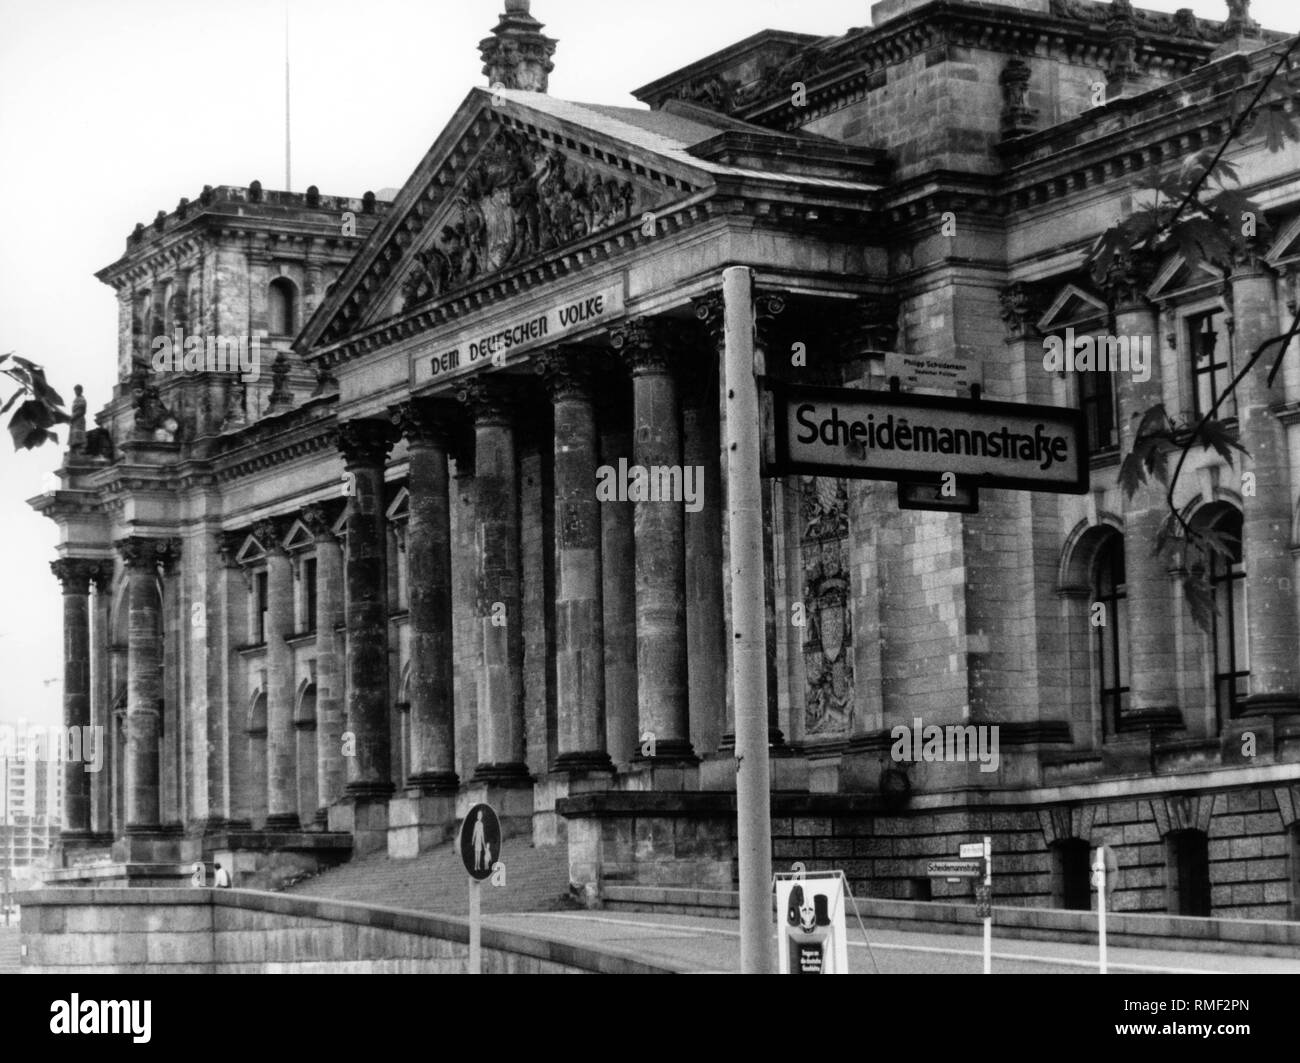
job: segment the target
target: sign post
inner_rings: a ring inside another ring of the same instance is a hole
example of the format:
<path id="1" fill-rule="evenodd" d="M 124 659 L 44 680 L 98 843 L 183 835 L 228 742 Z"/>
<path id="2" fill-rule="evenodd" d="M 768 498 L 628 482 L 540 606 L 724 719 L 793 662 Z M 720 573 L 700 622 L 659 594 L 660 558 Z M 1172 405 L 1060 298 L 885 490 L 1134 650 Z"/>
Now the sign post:
<path id="1" fill-rule="evenodd" d="M 1117 874 L 1113 854 L 1104 844 L 1097 847 L 1095 859 L 1092 865 L 1092 885 L 1097 889 L 1098 895 L 1099 967 L 1099 973 L 1107 974 L 1107 939 L 1106 916 L 1108 895 L 1114 890 Z"/>
<path id="2" fill-rule="evenodd" d="M 726 466 L 733 636 L 732 679 L 735 706 L 740 955 L 742 973 L 771 973 L 774 968 L 771 913 L 771 837 L 767 702 L 767 655 L 765 617 L 759 391 L 754 362 L 755 320 L 751 271 L 745 267 L 729 267 L 723 271 L 724 321 L 724 387 L 726 419 Z"/>
<path id="3" fill-rule="evenodd" d="M 469 877 L 469 951 L 468 974 L 481 974 L 481 883 L 492 875 L 494 864 L 500 860 L 501 846 L 501 829 L 498 817 L 490 805 L 478 803 L 469 809 L 460 827 L 458 838 L 458 849 Z"/>
<path id="4" fill-rule="evenodd" d="M 778 917 L 777 934 L 777 972 L 781 974 L 849 974 L 846 927 L 844 876 L 843 871 L 785 873 L 775 876 Z"/>

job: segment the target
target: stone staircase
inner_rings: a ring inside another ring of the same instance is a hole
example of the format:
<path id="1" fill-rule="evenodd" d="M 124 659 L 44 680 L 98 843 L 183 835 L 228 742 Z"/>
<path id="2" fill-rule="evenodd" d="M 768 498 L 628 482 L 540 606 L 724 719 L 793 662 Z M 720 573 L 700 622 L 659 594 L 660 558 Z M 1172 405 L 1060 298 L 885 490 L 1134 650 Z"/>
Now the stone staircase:
<path id="1" fill-rule="evenodd" d="M 468 914 L 468 878 L 454 843 L 448 843 L 409 859 L 394 860 L 382 852 L 363 857 L 294 883 L 283 892 L 312 897 L 463 916 Z M 485 882 L 482 888 L 482 909 L 485 914 L 550 911 L 580 907 L 568 897 L 568 849 L 564 844 L 534 848 L 526 837 L 508 838 L 503 842 L 506 885 L 499 888 Z"/>

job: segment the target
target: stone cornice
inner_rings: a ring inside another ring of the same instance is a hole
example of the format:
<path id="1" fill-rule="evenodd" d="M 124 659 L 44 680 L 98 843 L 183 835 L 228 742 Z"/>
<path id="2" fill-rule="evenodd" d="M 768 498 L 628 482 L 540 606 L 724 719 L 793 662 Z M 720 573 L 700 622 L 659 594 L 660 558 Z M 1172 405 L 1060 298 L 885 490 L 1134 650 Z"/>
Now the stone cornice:
<path id="1" fill-rule="evenodd" d="M 950 0 L 935 0 L 883 25 L 850 33 L 838 42 L 818 48 L 816 71 L 806 78 L 806 106 L 792 107 L 790 85 L 773 85 L 770 92 L 731 111 L 739 117 L 774 128 L 795 129 L 830 114 L 884 83 L 884 70 L 936 47 L 970 47 L 1050 57 L 1084 58 L 1101 66 L 1109 58 L 1114 44 L 1104 21 L 1028 11 L 970 5 Z M 1154 32 L 1144 25 L 1139 67 L 1160 66 L 1178 78 L 1206 62 L 1217 41 L 1220 23 L 1197 19 L 1200 32 L 1213 39 L 1201 39 L 1169 33 Z M 1079 4 L 1080 9 L 1095 7 L 1097 15 L 1105 15 L 1110 5 Z M 1137 12 L 1145 18 L 1159 13 Z"/>

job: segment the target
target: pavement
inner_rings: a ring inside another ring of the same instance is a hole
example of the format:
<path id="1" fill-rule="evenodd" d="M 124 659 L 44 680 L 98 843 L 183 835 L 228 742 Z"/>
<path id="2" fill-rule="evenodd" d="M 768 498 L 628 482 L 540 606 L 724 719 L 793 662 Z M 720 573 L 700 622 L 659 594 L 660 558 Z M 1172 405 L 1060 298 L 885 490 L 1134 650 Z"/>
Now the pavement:
<path id="1" fill-rule="evenodd" d="M 484 925 L 529 932 L 647 960 L 666 962 L 686 973 L 735 973 L 739 967 L 739 930 L 737 921 L 679 915 L 596 911 L 592 912 L 551 912 L 485 917 Z M 975 936 L 867 928 L 866 934 L 851 922 L 848 934 L 851 973 L 910 974 L 979 974 L 983 970 L 982 938 Z M 1118 974 L 1200 974 L 1223 973 L 1300 974 L 1300 960 L 1209 953 L 1111 947 L 1108 951 L 1108 970 Z M 992 974 L 1097 974 L 1098 959 L 1096 946 L 997 938 L 995 925 L 992 947 Z"/>

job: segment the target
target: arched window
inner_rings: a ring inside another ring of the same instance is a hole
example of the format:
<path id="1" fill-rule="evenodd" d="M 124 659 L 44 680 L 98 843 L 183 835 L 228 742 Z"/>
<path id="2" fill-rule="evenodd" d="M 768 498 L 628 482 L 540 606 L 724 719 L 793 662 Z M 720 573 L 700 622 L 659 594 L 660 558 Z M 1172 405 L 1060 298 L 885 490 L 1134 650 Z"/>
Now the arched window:
<path id="1" fill-rule="evenodd" d="M 268 289 L 268 327 L 272 336 L 290 336 L 296 333 L 297 291 L 292 281 L 284 277 L 278 277 L 271 282 Z"/>
<path id="2" fill-rule="evenodd" d="M 1239 510 L 1222 503 L 1207 508 L 1198 526 L 1216 534 L 1230 552 L 1226 557 L 1217 551 L 1199 552 L 1191 567 L 1194 573 L 1208 575 L 1215 611 L 1212 623 L 1213 677 L 1216 714 L 1219 724 L 1236 715 L 1240 702 L 1248 695 L 1249 655 L 1247 620 L 1247 586 L 1242 554 L 1242 517 Z"/>
<path id="3" fill-rule="evenodd" d="M 1091 906 L 1090 865 L 1090 849 L 1087 841 L 1076 838 L 1059 839 L 1050 846 L 1052 874 L 1052 907 L 1070 910 L 1089 910 Z"/>
<path id="4" fill-rule="evenodd" d="M 1092 589 L 1101 718 L 1104 734 L 1116 734 L 1129 699 L 1129 636 L 1123 537 L 1117 533 L 1108 535 L 1098 550 L 1093 571 Z"/>

